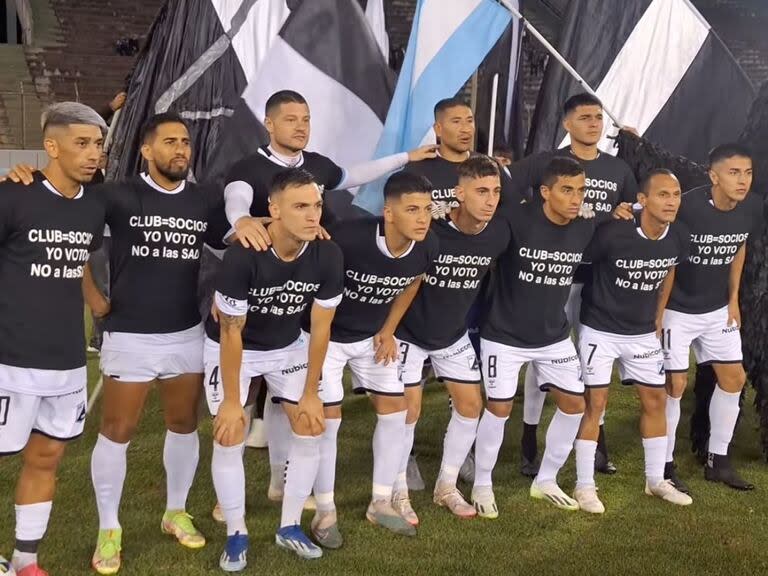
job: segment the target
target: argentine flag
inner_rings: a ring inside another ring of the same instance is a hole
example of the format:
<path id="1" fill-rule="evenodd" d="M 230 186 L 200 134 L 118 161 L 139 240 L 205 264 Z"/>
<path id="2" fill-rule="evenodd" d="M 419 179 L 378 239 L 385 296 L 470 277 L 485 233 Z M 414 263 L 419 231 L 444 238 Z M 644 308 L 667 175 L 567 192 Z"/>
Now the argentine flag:
<path id="1" fill-rule="evenodd" d="M 416 10 L 404 61 L 375 155 L 376 158 L 410 150 L 428 142 L 433 136 L 431 129 L 434 122 L 433 109 L 438 100 L 455 96 L 479 66 L 509 24 L 511 13 L 493 0 L 419 0 Z M 355 199 L 355 204 L 374 214 L 380 214 L 383 206 L 383 180 L 361 187 Z"/>

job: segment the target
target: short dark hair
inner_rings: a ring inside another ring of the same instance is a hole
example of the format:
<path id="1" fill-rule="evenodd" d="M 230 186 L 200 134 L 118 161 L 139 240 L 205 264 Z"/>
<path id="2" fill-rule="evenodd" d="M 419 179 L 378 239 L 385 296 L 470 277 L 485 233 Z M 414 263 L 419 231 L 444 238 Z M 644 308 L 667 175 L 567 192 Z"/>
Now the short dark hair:
<path id="1" fill-rule="evenodd" d="M 267 101 L 265 107 L 265 113 L 267 117 L 283 104 L 292 103 L 307 104 L 306 99 L 298 92 L 290 90 L 281 90 L 271 95 Z"/>
<path id="2" fill-rule="evenodd" d="M 468 103 L 464 100 L 458 97 L 453 97 L 440 100 L 434 107 L 434 116 L 436 120 L 438 115 L 439 114 L 450 108 L 457 107 L 464 107 L 471 108 Z"/>
<path id="3" fill-rule="evenodd" d="M 310 172 L 302 168 L 293 167 L 279 172 L 274 175 L 270 184 L 270 195 L 279 193 L 289 188 L 299 187 L 304 185 L 313 184 L 317 185 L 315 178 Z"/>
<path id="4" fill-rule="evenodd" d="M 670 170 L 666 168 L 655 168 L 648 171 L 641 181 L 639 189 L 639 192 L 646 196 L 648 195 L 648 190 L 650 186 L 652 180 L 654 176 L 659 176 L 661 175 L 675 177 L 673 178 L 677 179 L 674 173 Z"/>
<path id="5" fill-rule="evenodd" d="M 158 127 L 165 124 L 174 123 L 179 123 L 183 125 L 188 129 L 188 127 L 184 119 L 178 114 L 174 112 L 166 112 L 152 115 L 142 128 L 141 135 L 141 143 L 146 143 L 155 136 Z"/>
<path id="6" fill-rule="evenodd" d="M 735 142 L 718 145 L 709 152 L 709 167 L 720 161 L 735 157 L 742 157 L 752 159 L 753 157 L 751 149 L 745 145 Z"/>
<path id="7" fill-rule="evenodd" d="M 595 96 L 586 92 L 573 95 L 566 100 L 563 106 L 563 114 L 567 115 L 578 107 L 581 106 L 590 106 L 594 105 L 602 107 L 602 102 Z"/>
<path id="8" fill-rule="evenodd" d="M 459 179 L 466 178 L 474 179 L 492 176 L 500 176 L 500 171 L 498 163 L 493 159 L 483 154 L 472 154 L 469 158 L 457 166 L 457 172 Z"/>
<path id="9" fill-rule="evenodd" d="M 405 194 L 414 193 L 426 193 L 431 195 L 433 187 L 430 181 L 424 176 L 407 171 L 400 171 L 390 175 L 385 184 L 383 193 L 384 199 L 399 198 Z"/>
<path id="10" fill-rule="evenodd" d="M 584 174 L 584 168 L 578 161 L 572 158 L 563 156 L 554 156 L 545 167 L 541 184 L 551 189 L 560 177 L 572 177 Z"/>

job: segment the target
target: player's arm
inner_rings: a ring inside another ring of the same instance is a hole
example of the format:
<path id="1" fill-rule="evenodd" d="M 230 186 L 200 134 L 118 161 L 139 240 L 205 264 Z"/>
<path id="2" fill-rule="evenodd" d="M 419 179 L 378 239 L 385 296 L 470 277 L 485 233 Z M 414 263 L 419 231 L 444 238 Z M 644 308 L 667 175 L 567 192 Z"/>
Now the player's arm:
<path id="1" fill-rule="evenodd" d="M 740 328 L 741 322 L 739 299 L 739 294 L 741 279 L 746 257 L 746 242 L 738 250 L 730 266 L 729 277 L 729 290 L 728 317 L 727 326 L 735 325 Z"/>
<path id="2" fill-rule="evenodd" d="M 437 145 L 426 145 L 410 151 L 392 155 L 362 163 L 343 169 L 343 176 L 333 189 L 343 189 L 354 188 L 376 180 L 404 167 L 409 162 L 417 162 L 437 156 Z"/>
<path id="3" fill-rule="evenodd" d="M 658 294 L 656 318 L 656 333 L 657 337 L 661 338 L 662 325 L 664 312 L 668 303 L 674 283 L 675 273 L 676 268 L 672 267 L 663 282 Z"/>
<path id="4" fill-rule="evenodd" d="M 298 418 L 305 418 L 309 424 L 310 430 L 313 435 L 319 434 L 325 429 L 323 406 L 318 394 L 319 381 L 321 377 L 322 369 L 330 339 L 332 323 L 338 301 L 327 303 L 315 301 L 312 306 L 310 313 L 310 335 L 307 374 L 303 393 L 298 405 Z"/>
<path id="5" fill-rule="evenodd" d="M 91 310 L 93 314 L 96 318 L 101 318 L 110 313 L 110 302 L 98 288 L 93 278 L 91 270 L 90 263 L 85 263 L 82 284 L 82 291 L 84 300 L 86 304 Z"/>
<path id="6" fill-rule="evenodd" d="M 218 320 L 220 328 L 220 369 L 223 386 L 224 397 L 214 421 L 214 437 L 216 441 L 225 446 L 231 446 L 242 442 L 246 421 L 246 417 L 240 401 L 240 389 L 239 382 L 243 350 L 242 332 L 246 322 L 246 314 L 233 314 L 234 310 L 227 306 L 218 306 Z M 221 300 L 221 296 L 217 291 L 216 298 Z"/>
<path id="7" fill-rule="evenodd" d="M 397 360 L 398 348 L 394 334 L 401 320 L 410 306 L 416 295 L 423 280 L 423 276 L 420 276 L 409 285 L 394 301 L 391 307 L 388 315 L 384 323 L 379 331 L 374 337 L 375 359 L 377 363 L 383 362 L 386 365 Z"/>

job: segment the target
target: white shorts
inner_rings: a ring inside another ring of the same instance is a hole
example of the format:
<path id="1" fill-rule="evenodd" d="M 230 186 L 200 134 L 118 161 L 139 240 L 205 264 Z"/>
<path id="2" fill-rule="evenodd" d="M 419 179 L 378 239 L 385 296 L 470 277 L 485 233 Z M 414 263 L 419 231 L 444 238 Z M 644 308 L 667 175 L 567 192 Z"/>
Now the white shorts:
<path id="1" fill-rule="evenodd" d="M 163 334 L 145 334 L 114 332 L 104 332 L 100 359 L 101 370 L 104 375 L 120 381 L 133 383 L 150 382 L 156 379 L 169 379 L 185 374 L 203 374 L 203 348 L 204 332 L 202 323 L 187 330 Z"/>
<path id="2" fill-rule="evenodd" d="M 581 325 L 580 320 L 580 313 L 582 298 L 583 283 L 572 283 L 565 307 L 565 311 L 567 319 L 572 330 L 571 335 L 576 347 L 578 347 L 578 337 Z M 540 386 L 545 383 L 540 377 L 535 365 L 532 364 L 526 369 L 531 371 L 537 385 Z"/>
<path id="3" fill-rule="evenodd" d="M 382 363 L 375 363 L 373 337 L 361 341 L 352 343 L 330 342 L 323 367 L 321 387 L 325 395 L 323 399 L 325 403 L 336 404 L 341 403 L 343 396 L 343 371 L 346 365 L 350 367 L 353 388 L 356 393 L 370 393 L 386 396 L 404 396 L 404 386 L 399 377 L 399 367 L 398 362 L 390 363 L 386 366 Z"/>
<path id="4" fill-rule="evenodd" d="M 416 345 L 400 340 L 399 354 L 400 376 L 405 387 L 417 386 L 421 382 L 423 365 L 426 359 L 430 359 L 432 367 L 437 378 L 442 381 L 471 384 L 480 384 L 481 378 L 478 361 L 472 344 L 466 332 L 461 338 L 451 345 L 442 349 L 434 350 L 427 350 Z"/>
<path id="5" fill-rule="evenodd" d="M 75 439 L 83 433 L 87 404 L 87 389 L 84 381 L 82 388 L 68 394 L 57 396 L 39 396 L 0 389 L 0 455 L 14 454 L 23 450 L 32 432 L 63 442 Z"/>
<path id="6" fill-rule="evenodd" d="M 553 388 L 569 394 L 580 395 L 584 394 L 584 384 L 582 380 L 580 361 L 573 343 L 569 338 L 560 342 L 540 348 L 519 348 L 487 340 L 481 338 L 481 367 L 487 399 L 494 401 L 512 401 L 517 391 L 519 371 L 524 364 L 528 363 L 537 370 L 539 388 L 545 391 Z"/>
<path id="7" fill-rule="evenodd" d="M 728 312 L 726 307 L 714 311 L 703 314 L 688 314 L 671 310 L 665 310 L 663 318 L 662 344 L 664 349 L 665 368 L 667 372 L 687 372 L 689 367 L 689 351 L 692 346 L 697 364 L 710 364 L 714 363 L 731 364 L 742 362 L 742 346 L 739 327 L 727 326 Z"/>
<path id="8" fill-rule="evenodd" d="M 285 402 L 297 404 L 302 396 L 306 381 L 308 358 L 308 335 L 302 334 L 296 341 L 282 349 L 266 351 L 243 350 L 240 374 L 240 403 L 244 406 L 248 396 L 251 380 L 256 377 L 263 376 L 274 403 Z M 224 392 L 220 369 L 220 344 L 206 337 L 204 347 L 204 362 L 205 368 L 204 387 L 210 413 L 215 416 L 224 397 Z"/>
<path id="9" fill-rule="evenodd" d="M 585 386 L 589 388 L 608 387 L 611 381 L 614 360 L 619 360 L 619 373 L 622 384 L 639 384 L 652 387 L 664 387 L 665 380 L 664 360 L 660 342 L 655 333 L 639 335 L 619 335 L 596 330 L 582 324 L 579 336 L 580 355 Z"/>

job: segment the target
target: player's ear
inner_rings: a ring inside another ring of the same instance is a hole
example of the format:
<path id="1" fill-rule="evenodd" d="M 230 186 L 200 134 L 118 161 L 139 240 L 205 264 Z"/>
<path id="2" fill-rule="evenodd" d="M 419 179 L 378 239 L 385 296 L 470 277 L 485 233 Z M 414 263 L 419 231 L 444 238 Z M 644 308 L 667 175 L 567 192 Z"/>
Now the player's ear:
<path id="1" fill-rule="evenodd" d="M 141 154 L 144 159 L 148 162 L 153 160 L 153 156 L 151 146 L 147 143 L 143 143 L 140 149 Z"/>
<path id="2" fill-rule="evenodd" d="M 710 180 L 713 185 L 718 185 L 719 181 L 719 178 L 716 172 L 712 169 L 711 168 L 708 172 L 708 173 Z"/>
<path id="3" fill-rule="evenodd" d="M 545 201 L 549 199 L 551 192 L 550 188 L 544 185 L 540 185 L 540 192 L 541 196 Z"/>
<path id="4" fill-rule="evenodd" d="M 59 150 L 58 143 L 53 137 L 47 136 L 44 140 L 44 148 L 46 152 L 49 157 L 54 159 L 58 158 L 59 154 Z"/>
<path id="5" fill-rule="evenodd" d="M 464 202 L 465 200 L 466 192 L 465 194 L 465 190 L 462 185 L 457 185 L 455 188 L 454 192 L 456 199 L 460 202 Z"/>
<path id="6" fill-rule="evenodd" d="M 647 201 L 647 197 L 644 193 L 638 192 L 636 196 L 637 203 L 639 203 L 644 209 L 646 206 Z"/>
<path id="7" fill-rule="evenodd" d="M 386 200 L 383 209 L 383 217 L 386 222 L 393 222 L 394 216 L 390 202 Z"/>
<path id="8" fill-rule="evenodd" d="M 265 117 L 264 125 L 270 135 L 273 134 L 274 130 L 274 124 L 272 120 L 269 116 Z"/>
<path id="9" fill-rule="evenodd" d="M 268 210 L 271 218 L 276 220 L 280 218 L 280 209 L 278 204 L 271 195 L 269 198 Z"/>

